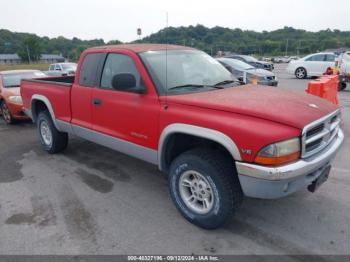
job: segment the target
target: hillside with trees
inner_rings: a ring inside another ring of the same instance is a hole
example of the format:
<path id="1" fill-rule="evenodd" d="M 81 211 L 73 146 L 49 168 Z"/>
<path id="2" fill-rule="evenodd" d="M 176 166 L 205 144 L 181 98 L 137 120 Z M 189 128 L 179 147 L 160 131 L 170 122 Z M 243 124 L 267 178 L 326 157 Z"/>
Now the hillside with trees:
<path id="1" fill-rule="evenodd" d="M 224 51 L 241 53 L 246 54 L 254 54 L 259 56 L 268 55 L 300 55 L 324 50 L 329 48 L 350 47 L 350 31 L 346 31 L 332 30 L 328 29 L 317 32 L 310 32 L 303 30 L 290 27 L 268 32 L 269 31 L 257 32 L 249 30 L 234 29 L 219 27 L 208 28 L 202 25 L 182 27 L 171 27 L 163 29 L 140 40 L 134 41 L 136 43 L 162 43 L 177 44 L 195 47 L 214 55 L 219 51 Z M 84 40 L 76 38 L 70 39 L 60 36 L 56 38 L 40 37 L 34 34 L 13 32 L 4 29 L 0 29 L 0 53 L 17 53 L 24 61 L 28 60 L 28 52 L 32 61 L 36 61 L 41 53 L 56 54 L 61 54 L 65 57 L 73 61 L 77 60 L 81 52 L 87 47 L 109 44 L 117 44 L 122 42 L 116 40 L 105 43 L 104 39 Z"/>
<path id="2" fill-rule="evenodd" d="M 89 47 L 102 45 L 109 44 L 117 44 L 122 42 L 116 40 L 112 41 L 106 44 L 103 39 L 86 40 L 82 40 L 74 37 L 73 39 L 68 39 L 62 36 L 56 38 L 40 37 L 34 34 L 24 33 L 20 33 L 12 32 L 8 30 L 0 29 L 0 53 L 17 53 L 24 61 L 28 60 L 28 48 L 32 61 L 36 61 L 41 53 L 52 54 L 61 54 L 65 57 L 75 62 L 79 57 L 81 52 L 85 49 Z"/>
<path id="3" fill-rule="evenodd" d="M 156 33 L 144 38 L 140 42 L 163 43 L 177 44 L 191 46 L 201 49 L 210 54 L 216 54 L 217 51 L 226 51 L 246 54 L 269 55 L 300 55 L 324 50 L 329 48 L 350 47 L 350 31 L 346 31 L 332 30 L 328 29 L 317 32 L 310 32 L 303 30 L 290 27 L 268 32 L 269 31 L 257 32 L 248 30 L 234 29 L 219 27 L 208 28 L 202 25 L 183 27 L 171 27 L 163 29 Z"/>

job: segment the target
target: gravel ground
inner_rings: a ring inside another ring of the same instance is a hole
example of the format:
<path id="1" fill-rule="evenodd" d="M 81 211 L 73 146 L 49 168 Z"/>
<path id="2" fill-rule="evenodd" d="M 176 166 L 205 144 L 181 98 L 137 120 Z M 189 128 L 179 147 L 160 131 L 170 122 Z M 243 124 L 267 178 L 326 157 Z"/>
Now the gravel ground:
<path id="1" fill-rule="evenodd" d="M 240 211 L 227 226 L 218 230 L 208 231 L 196 227 L 188 223 L 176 210 L 169 197 L 166 180 L 156 167 L 91 143 L 75 138 L 70 141 L 70 146 L 64 154 L 48 155 L 40 148 L 34 126 L 30 123 L 23 123 L 8 127 L 0 122 L 0 254 L 195 254 L 350 254 L 350 200 L 350 143 L 347 139 L 334 163 L 329 180 L 314 195 L 304 190 L 281 200 L 267 200 L 245 199 Z M 286 65 L 277 65 L 275 72 L 279 79 L 281 88 L 303 91 L 309 80 L 297 80 L 283 72 Z M 347 138 L 350 134 L 350 88 L 339 95 L 343 106 L 343 128 Z"/>

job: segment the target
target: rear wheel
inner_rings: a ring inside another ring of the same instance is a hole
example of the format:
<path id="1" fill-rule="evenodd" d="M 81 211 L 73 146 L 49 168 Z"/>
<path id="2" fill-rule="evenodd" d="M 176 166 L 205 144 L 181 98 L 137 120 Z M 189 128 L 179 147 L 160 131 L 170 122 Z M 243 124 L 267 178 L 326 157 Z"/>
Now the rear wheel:
<path id="1" fill-rule="evenodd" d="M 305 68 L 301 67 L 300 67 L 296 69 L 295 74 L 296 78 L 301 79 L 305 79 L 307 76 L 307 72 Z"/>
<path id="2" fill-rule="evenodd" d="M 243 199 L 243 195 L 239 181 L 233 163 L 219 152 L 205 149 L 195 149 L 184 153 L 177 157 L 171 165 L 169 175 L 169 186 L 172 199 L 175 205 L 182 215 L 190 222 L 200 227 L 207 229 L 214 229 L 220 227 L 229 220 L 239 207 Z"/>
<path id="3" fill-rule="evenodd" d="M 7 105 L 5 101 L 4 100 L 1 104 L 1 111 L 2 117 L 6 125 L 7 124 L 13 124 L 14 122 L 14 120 L 10 111 L 10 110 Z"/>
<path id="4" fill-rule="evenodd" d="M 44 150 L 51 154 L 54 154 L 62 151 L 67 148 L 68 142 L 68 135 L 69 134 L 58 131 L 55 126 L 48 111 L 43 111 L 39 113 L 37 120 L 37 126 L 40 140 Z"/>

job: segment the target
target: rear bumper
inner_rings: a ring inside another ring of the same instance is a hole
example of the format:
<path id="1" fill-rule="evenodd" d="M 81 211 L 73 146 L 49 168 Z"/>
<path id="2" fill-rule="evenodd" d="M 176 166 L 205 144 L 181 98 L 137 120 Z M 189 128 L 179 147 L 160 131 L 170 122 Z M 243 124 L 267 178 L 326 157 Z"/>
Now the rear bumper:
<path id="1" fill-rule="evenodd" d="M 306 159 L 301 159 L 294 163 L 279 167 L 266 167 L 248 163 L 236 162 L 237 169 L 239 178 L 244 194 L 249 197 L 268 199 L 280 198 L 288 195 L 305 188 L 318 178 L 322 172 L 331 162 L 335 158 L 336 154 L 339 150 L 344 138 L 343 132 L 339 129 L 336 139 L 318 154 Z"/>

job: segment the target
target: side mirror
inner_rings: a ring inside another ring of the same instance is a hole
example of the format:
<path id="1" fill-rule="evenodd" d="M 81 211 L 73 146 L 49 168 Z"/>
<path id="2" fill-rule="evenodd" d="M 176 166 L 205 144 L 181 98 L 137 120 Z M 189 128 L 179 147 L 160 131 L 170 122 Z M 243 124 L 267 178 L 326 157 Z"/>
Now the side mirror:
<path id="1" fill-rule="evenodd" d="M 112 79 L 112 85 L 113 89 L 120 91 L 132 92 L 136 93 L 143 94 L 145 93 L 145 89 L 142 87 L 137 87 L 136 84 L 136 79 L 134 75 L 133 74 L 125 73 L 115 75 Z"/>

